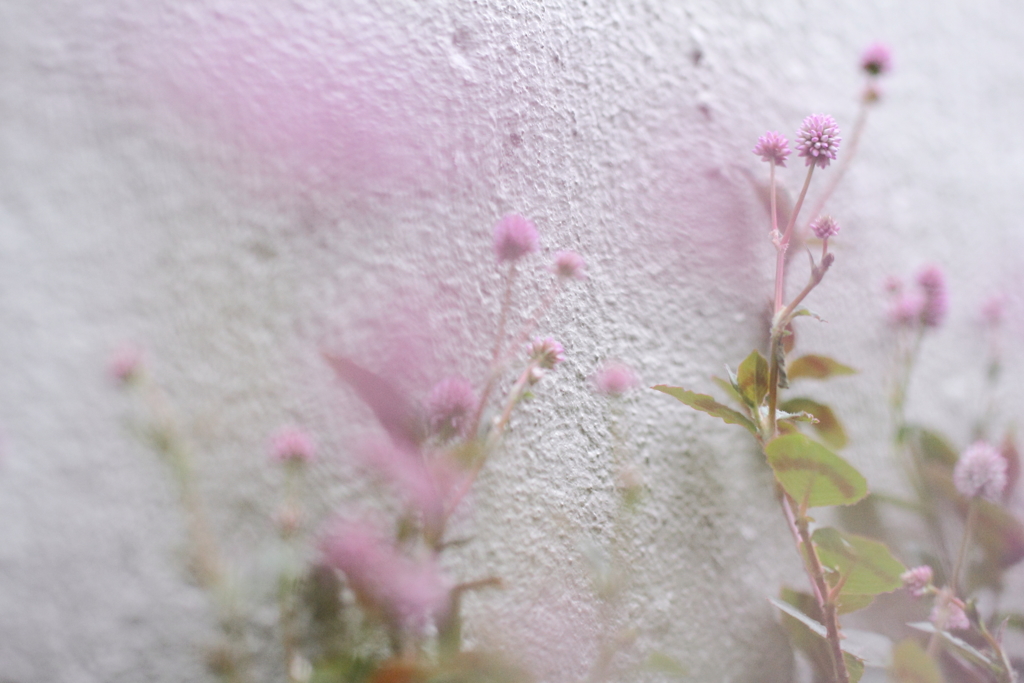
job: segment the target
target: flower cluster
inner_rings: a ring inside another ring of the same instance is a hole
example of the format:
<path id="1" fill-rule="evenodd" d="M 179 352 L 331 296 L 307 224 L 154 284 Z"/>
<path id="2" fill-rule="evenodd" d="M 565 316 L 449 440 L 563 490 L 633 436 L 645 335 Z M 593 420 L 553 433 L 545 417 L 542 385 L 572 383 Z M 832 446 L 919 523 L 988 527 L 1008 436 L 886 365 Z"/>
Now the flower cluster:
<path id="1" fill-rule="evenodd" d="M 980 497 L 995 501 L 1001 497 L 1007 484 L 1007 461 L 995 447 L 985 441 L 978 441 L 971 445 L 961 454 L 953 473 L 954 481 L 957 491 L 966 498 Z"/>

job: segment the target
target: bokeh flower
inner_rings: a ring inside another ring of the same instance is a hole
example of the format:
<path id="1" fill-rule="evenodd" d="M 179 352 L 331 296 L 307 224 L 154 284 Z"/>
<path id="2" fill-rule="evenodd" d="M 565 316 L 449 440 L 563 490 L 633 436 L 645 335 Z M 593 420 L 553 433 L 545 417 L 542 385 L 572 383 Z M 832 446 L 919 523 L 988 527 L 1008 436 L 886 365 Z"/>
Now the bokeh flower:
<path id="1" fill-rule="evenodd" d="M 958 492 L 968 498 L 982 497 L 994 501 L 1000 498 L 1007 484 L 1007 473 L 1008 463 L 1005 457 L 992 445 L 984 441 L 977 441 L 963 452 L 958 460 L 953 473 L 954 483 Z"/>
<path id="2" fill-rule="evenodd" d="M 518 214 L 509 214 L 500 219 L 495 226 L 493 246 L 495 254 L 499 262 L 514 261 L 537 250 L 539 242 L 539 236 L 535 225 L 529 220 Z"/>
<path id="3" fill-rule="evenodd" d="M 465 436 L 476 405 L 477 399 L 472 386 L 468 381 L 460 377 L 450 377 L 439 382 L 432 388 L 427 401 L 427 418 L 431 433 L 437 435 L 444 441 L 456 436 Z"/>
<path id="4" fill-rule="evenodd" d="M 315 457 L 315 445 L 311 437 L 303 430 L 295 426 L 286 426 L 281 428 L 270 437 L 270 456 L 275 462 L 290 463 L 308 463 L 313 461 Z"/>
<path id="5" fill-rule="evenodd" d="M 637 377 L 629 367 L 619 362 L 608 362 L 594 375 L 594 384 L 597 391 L 602 394 L 610 396 L 618 396 L 635 387 L 638 383 Z"/>
<path id="6" fill-rule="evenodd" d="M 553 270 L 558 277 L 564 279 L 585 279 L 586 277 L 584 270 L 585 266 L 585 261 L 578 253 L 571 251 L 561 251 L 556 254 Z"/>
<path id="7" fill-rule="evenodd" d="M 891 70 L 891 51 L 885 44 L 876 42 L 868 46 L 862 54 L 861 61 L 861 68 L 871 76 L 879 76 Z"/>

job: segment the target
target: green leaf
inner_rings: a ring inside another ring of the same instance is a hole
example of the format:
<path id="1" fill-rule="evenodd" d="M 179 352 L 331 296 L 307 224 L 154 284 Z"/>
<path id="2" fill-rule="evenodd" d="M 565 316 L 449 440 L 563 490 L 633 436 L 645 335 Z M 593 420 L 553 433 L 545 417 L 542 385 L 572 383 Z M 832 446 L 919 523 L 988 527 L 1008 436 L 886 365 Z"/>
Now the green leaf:
<path id="1" fill-rule="evenodd" d="M 740 365 L 737 376 L 738 389 L 747 405 L 754 410 L 758 410 L 768 391 L 769 370 L 767 360 L 755 349 Z"/>
<path id="2" fill-rule="evenodd" d="M 847 614 L 865 608 L 873 602 L 875 596 L 871 595 L 858 595 L 854 594 L 846 595 L 842 594 L 838 597 L 837 606 L 837 610 L 838 614 Z"/>
<path id="3" fill-rule="evenodd" d="M 729 398 L 735 400 L 740 406 L 745 405 L 744 401 L 735 384 L 716 376 L 712 376 L 711 379 L 718 387 L 722 389 Z M 732 374 L 730 370 L 730 375 Z"/>
<path id="4" fill-rule="evenodd" d="M 809 354 L 796 359 L 790 363 L 788 369 L 790 379 L 804 378 L 819 379 L 825 379 L 835 376 L 856 374 L 857 370 L 826 356 Z"/>
<path id="5" fill-rule="evenodd" d="M 691 407 L 721 419 L 726 423 L 740 425 L 756 436 L 757 430 L 753 422 L 738 412 L 719 403 L 710 396 L 700 394 L 677 387 L 658 385 L 652 388 L 674 397 L 685 404 Z"/>
<path id="6" fill-rule="evenodd" d="M 822 680 L 831 680 L 833 676 L 831 648 L 827 640 L 827 630 L 824 625 L 807 615 L 797 607 L 782 600 L 770 599 L 768 601 L 784 613 L 783 624 L 789 634 L 793 646 L 803 651 L 808 657 Z M 864 670 L 863 659 L 844 651 L 843 655 L 850 677 L 851 683 L 855 683 L 860 680 Z M 783 590 L 783 599 L 806 603 L 808 607 L 816 609 L 815 599 L 806 594 Z"/>
<path id="7" fill-rule="evenodd" d="M 802 506 L 811 507 L 853 504 L 867 495 L 867 483 L 861 474 L 842 458 L 802 434 L 794 433 L 778 437 L 770 442 L 765 449 L 768 461 L 783 489 Z"/>
<path id="8" fill-rule="evenodd" d="M 813 427 L 821 439 L 829 446 L 836 449 L 844 448 L 849 440 L 842 424 L 829 406 L 808 398 L 792 398 L 781 404 L 782 410 L 791 413 L 805 412 L 813 416 L 817 420 Z"/>
<path id="9" fill-rule="evenodd" d="M 956 652 L 969 661 L 994 673 L 999 673 L 1002 669 L 1000 664 L 965 641 L 945 631 L 938 630 L 929 622 L 916 622 L 906 624 L 912 628 L 927 633 L 938 633 Z"/>
<path id="10" fill-rule="evenodd" d="M 650 653 L 645 663 L 643 668 L 649 671 L 666 674 L 673 677 L 682 678 L 689 676 L 689 670 L 674 658 L 664 653 L 657 651 Z"/>
<path id="11" fill-rule="evenodd" d="M 843 655 L 849 675 L 850 683 L 858 683 L 862 677 L 864 672 L 864 663 L 862 659 L 843 650 Z"/>
<path id="12" fill-rule="evenodd" d="M 906 571 L 905 566 L 893 557 L 888 548 L 882 543 L 865 537 L 852 534 L 844 534 L 833 528 L 822 528 L 815 531 L 812 538 L 822 564 L 834 572 L 827 577 L 832 587 L 843 581 L 840 595 L 871 596 L 893 591 L 903 586 L 900 575 Z"/>
<path id="13" fill-rule="evenodd" d="M 914 426 L 907 426 L 901 436 L 903 440 L 909 443 L 915 455 L 923 462 L 932 462 L 942 464 L 952 469 L 955 465 L 959 455 L 956 449 L 952 447 L 946 438 L 934 431 Z"/>
<path id="14" fill-rule="evenodd" d="M 987 558 L 993 563 L 1002 568 L 1009 568 L 1024 559 L 1024 525 L 1013 515 L 999 505 L 986 500 L 979 500 L 974 503 L 978 506 L 975 530 L 977 541 L 984 548 Z M 966 505 L 962 513 L 966 516 Z"/>
<path id="15" fill-rule="evenodd" d="M 908 638 L 895 645 L 893 652 L 893 665 L 891 671 L 894 683 L 946 683 L 936 662 L 930 657 L 916 640 L 912 638 Z"/>

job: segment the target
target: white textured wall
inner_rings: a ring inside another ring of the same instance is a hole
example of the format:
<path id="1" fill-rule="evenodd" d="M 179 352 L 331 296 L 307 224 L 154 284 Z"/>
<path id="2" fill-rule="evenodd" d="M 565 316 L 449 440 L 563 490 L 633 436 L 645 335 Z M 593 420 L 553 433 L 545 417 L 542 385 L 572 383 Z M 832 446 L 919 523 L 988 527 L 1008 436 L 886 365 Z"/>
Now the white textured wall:
<path id="1" fill-rule="evenodd" d="M 861 83 L 854 62 L 868 41 L 891 43 L 897 62 L 854 168 L 832 207 L 843 224 L 836 267 L 811 303 L 830 323 L 806 327 L 803 343 L 867 369 L 834 390 L 855 441 L 847 454 L 881 490 L 896 485 L 884 459 L 883 403 L 867 394 L 883 377 L 882 278 L 932 261 L 948 267 L 954 297 L 950 324 L 928 347 L 922 370 L 935 378 L 934 390 L 915 392 L 913 412 L 965 438 L 981 367 L 976 304 L 994 286 L 1016 292 L 1022 263 L 1024 71 L 1019 67 L 1024 8 L 1002 3 L 844 1 L 817 6 L 787 1 L 317 2 L 10 1 L 0 4 L 0 416 L 0 679 L 18 683 L 204 680 L 197 654 L 211 632 L 206 600 L 181 579 L 183 528 L 165 469 L 123 429 L 126 406 L 103 372 L 111 349 L 127 338 L 143 344 L 190 432 L 219 531 L 234 558 L 258 557 L 274 497 L 262 444 L 273 425 L 299 420 L 324 446 L 311 501 L 320 511 L 366 494 L 345 455 L 368 426 L 368 413 L 332 376 L 319 351 L 331 348 L 398 375 L 414 398 L 445 374 L 483 375 L 501 286 L 490 252 L 489 229 L 501 214 L 517 210 L 538 222 L 545 256 L 568 247 L 587 257 L 591 278 L 562 299 L 541 327 L 564 341 L 569 359 L 517 418 L 505 448 L 481 481 L 464 527 L 477 538 L 451 570 L 462 579 L 498 572 L 510 587 L 468 604 L 474 639 L 520 653 L 546 681 L 569 681 L 593 655 L 595 613 L 580 558 L 582 542 L 607 538 L 613 507 L 606 405 L 591 395 L 587 379 L 600 359 L 617 356 L 635 366 L 648 384 L 670 382 L 710 391 L 708 377 L 756 345 L 770 275 L 765 220 L 747 174 L 766 170 L 748 150 L 765 129 L 792 131 L 809 112 L 831 112 L 848 130 Z M 798 565 L 771 495 L 768 476 L 743 436 L 652 391 L 631 399 L 625 419 L 651 488 L 628 547 L 635 571 L 626 616 L 640 627 L 639 649 L 661 649 L 690 665 L 696 681 L 766 680 L 769 663 L 784 681 L 784 648 L 766 599 L 784 579 L 802 585 Z M 399 329 L 416 329 L 415 355 L 394 339 Z"/>

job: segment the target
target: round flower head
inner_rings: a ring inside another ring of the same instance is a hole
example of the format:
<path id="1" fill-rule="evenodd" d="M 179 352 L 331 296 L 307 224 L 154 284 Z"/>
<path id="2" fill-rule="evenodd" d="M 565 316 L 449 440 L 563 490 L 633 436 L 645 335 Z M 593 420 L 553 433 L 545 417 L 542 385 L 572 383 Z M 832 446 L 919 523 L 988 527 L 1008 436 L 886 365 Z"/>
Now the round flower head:
<path id="1" fill-rule="evenodd" d="M 953 473 L 954 483 L 958 492 L 968 498 L 983 497 L 994 501 L 1000 498 L 1007 484 L 1007 461 L 995 447 L 985 441 L 978 441 L 967 448 L 958 460 Z"/>
<path id="2" fill-rule="evenodd" d="M 825 240 L 836 235 L 839 231 L 839 226 L 832 216 L 828 215 L 824 215 L 816 219 L 810 226 L 817 238 Z"/>
<path id="3" fill-rule="evenodd" d="M 924 301 L 921 312 L 921 322 L 928 327 L 939 327 L 947 315 L 948 307 L 948 295 L 943 271 L 938 266 L 928 266 L 917 275 L 917 281 L 924 295 Z"/>
<path id="4" fill-rule="evenodd" d="M 586 276 L 584 272 L 585 262 L 583 258 L 575 252 L 571 251 L 561 251 L 556 254 L 553 270 L 558 277 L 564 279 L 585 279 Z"/>
<path id="5" fill-rule="evenodd" d="M 963 608 L 963 603 L 947 588 L 943 588 L 938 594 L 929 619 L 938 630 L 965 630 L 970 628 L 970 622 Z"/>
<path id="6" fill-rule="evenodd" d="M 763 161 L 771 163 L 781 167 L 785 167 L 785 162 L 790 154 L 788 144 L 788 140 L 778 132 L 770 131 L 761 136 L 753 149 L 753 153 L 761 157 Z"/>
<path id="7" fill-rule="evenodd" d="M 561 344 L 552 338 L 548 337 L 543 339 L 538 338 L 533 341 L 530 348 L 529 355 L 532 360 L 536 362 L 537 367 L 547 370 L 552 368 L 557 364 L 564 361 L 564 349 Z"/>
<path id="8" fill-rule="evenodd" d="M 270 451 L 271 459 L 277 462 L 290 463 L 307 463 L 313 461 L 315 454 L 315 446 L 310 436 L 302 430 L 293 426 L 287 426 L 280 429 L 270 438 Z"/>
<path id="9" fill-rule="evenodd" d="M 539 241 L 538 233 L 535 226 L 532 222 L 518 214 L 510 214 L 503 217 L 495 226 L 493 247 L 497 258 L 499 262 L 514 261 L 529 253 L 536 251 Z"/>
<path id="10" fill-rule="evenodd" d="M 595 387 L 599 393 L 609 396 L 618 396 L 635 387 L 638 383 L 637 377 L 630 368 L 620 363 L 609 362 L 595 375 L 594 380 Z"/>
<path id="11" fill-rule="evenodd" d="M 927 565 L 922 565 L 908 570 L 901 575 L 901 579 L 910 592 L 915 597 L 921 597 L 927 594 L 933 579 L 933 571 L 931 567 Z"/>
<path id="12" fill-rule="evenodd" d="M 839 128 L 832 116 L 815 114 L 805 118 L 796 136 L 798 154 L 806 159 L 806 166 L 814 164 L 821 168 L 825 168 L 830 164 L 831 160 L 835 160 L 840 141 Z"/>
<path id="13" fill-rule="evenodd" d="M 451 377 L 443 380 L 434 386 L 428 397 L 428 420 L 431 432 L 440 436 L 445 440 L 457 435 L 464 436 L 476 404 L 476 397 L 472 387 L 468 381 L 459 377 Z"/>
<path id="14" fill-rule="evenodd" d="M 863 51 L 861 59 L 861 68 L 871 76 L 877 76 L 888 72 L 891 68 L 891 53 L 888 47 L 881 43 L 874 43 Z"/>

